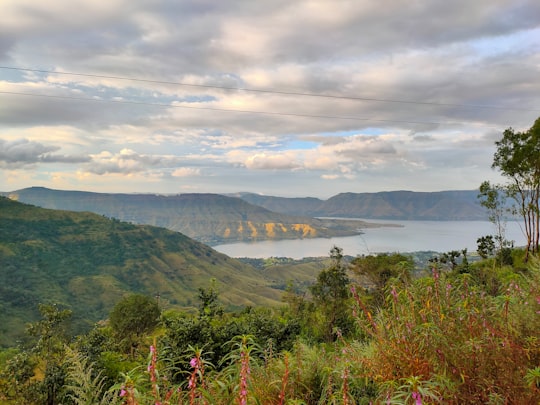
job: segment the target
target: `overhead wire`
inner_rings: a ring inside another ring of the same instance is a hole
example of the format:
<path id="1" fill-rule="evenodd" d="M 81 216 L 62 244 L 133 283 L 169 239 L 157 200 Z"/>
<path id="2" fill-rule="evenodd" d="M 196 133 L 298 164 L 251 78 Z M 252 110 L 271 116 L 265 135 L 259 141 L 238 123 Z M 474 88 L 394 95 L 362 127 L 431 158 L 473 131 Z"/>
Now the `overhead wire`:
<path id="1" fill-rule="evenodd" d="M 285 116 L 309 118 L 317 118 L 343 120 L 360 121 L 417 124 L 433 125 L 452 124 L 448 122 L 443 123 L 439 122 L 420 121 L 398 120 L 341 116 L 307 114 L 263 111 L 251 110 L 230 109 L 214 107 L 192 106 L 185 105 L 158 103 L 153 103 L 140 101 L 120 100 L 81 97 L 31 93 L 6 91 L 0 91 L 0 94 L 37 97 L 45 98 L 73 100 L 91 102 L 96 102 L 135 105 L 152 106 L 166 108 L 178 108 L 200 110 L 205 110 L 227 112 L 244 113 L 279 116 Z"/>
<path id="2" fill-rule="evenodd" d="M 334 99 L 371 102 L 377 102 L 424 105 L 450 107 L 468 108 L 489 109 L 495 109 L 536 112 L 540 109 L 531 109 L 518 107 L 468 104 L 431 102 L 410 100 L 402 100 L 381 98 L 350 96 L 289 91 L 261 89 L 243 87 L 223 86 L 204 84 L 197 84 L 181 82 L 166 81 L 118 76 L 93 74 L 73 72 L 66 72 L 27 68 L 8 66 L 0 66 L 0 69 L 31 72 L 36 73 L 62 75 L 84 77 L 118 80 L 157 84 L 213 89 L 230 90 L 236 91 L 285 95 Z"/>

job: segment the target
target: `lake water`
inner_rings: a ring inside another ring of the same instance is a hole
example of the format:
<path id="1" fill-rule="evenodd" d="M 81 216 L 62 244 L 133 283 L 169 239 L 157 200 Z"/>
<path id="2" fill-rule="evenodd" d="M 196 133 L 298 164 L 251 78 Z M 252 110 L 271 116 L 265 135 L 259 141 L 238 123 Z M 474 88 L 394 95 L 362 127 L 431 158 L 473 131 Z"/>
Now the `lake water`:
<path id="1" fill-rule="evenodd" d="M 404 225 L 400 227 L 386 227 L 365 229 L 364 234 L 346 237 L 324 238 L 294 240 L 266 241 L 217 245 L 214 249 L 231 257 L 247 257 L 256 258 L 279 257 L 287 257 L 298 259 L 309 257 L 327 256 L 334 245 L 343 249 L 343 254 L 353 256 L 386 252 L 398 252 L 403 253 L 417 251 L 428 251 L 445 252 L 467 248 L 471 252 L 476 251 L 477 245 L 476 241 L 479 237 L 495 233 L 495 229 L 492 223 L 481 221 L 400 221 L 364 220 L 367 222 Z M 527 242 L 518 222 L 508 222 L 505 236 L 509 240 L 514 240 L 516 246 L 522 246 Z"/>

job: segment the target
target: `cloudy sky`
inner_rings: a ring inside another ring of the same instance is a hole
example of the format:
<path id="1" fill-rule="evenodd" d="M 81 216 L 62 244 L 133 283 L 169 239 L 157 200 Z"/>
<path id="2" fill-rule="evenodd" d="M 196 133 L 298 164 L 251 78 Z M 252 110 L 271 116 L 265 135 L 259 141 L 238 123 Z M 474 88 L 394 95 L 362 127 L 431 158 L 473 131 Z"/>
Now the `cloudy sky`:
<path id="1" fill-rule="evenodd" d="M 242 191 L 282 196 L 310 196 L 326 198 L 341 192 L 370 192 L 390 190 L 432 191 L 477 188 L 483 180 L 501 181 L 491 167 L 495 142 L 506 128 L 529 129 L 540 114 L 540 2 L 536 0 L 329 0 L 325 1 L 107 0 L 1 0 L 0 9 L 0 192 L 32 186 L 105 192 L 139 192 L 168 193 L 207 192 L 224 193 Z"/>

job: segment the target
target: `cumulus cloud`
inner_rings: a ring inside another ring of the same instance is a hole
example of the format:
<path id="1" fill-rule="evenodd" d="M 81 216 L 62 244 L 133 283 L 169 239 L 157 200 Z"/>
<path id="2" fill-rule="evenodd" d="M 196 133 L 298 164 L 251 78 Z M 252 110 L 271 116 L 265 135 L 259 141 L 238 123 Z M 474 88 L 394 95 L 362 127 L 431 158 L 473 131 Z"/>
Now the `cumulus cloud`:
<path id="1" fill-rule="evenodd" d="M 138 173 L 145 173 L 149 175 L 164 176 L 168 173 L 173 177 L 199 176 L 201 173 L 200 168 L 194 167 L 183 166 L 189 159 L 171 155 L 156 155 L 142 154 L 127 148 L 125 148 L 116 153 L 108 151 L 103 151 L 99 153 L 90 155 L 92 159 L 88 164 L 84 166 L 84 171 L 98 175 L 111 174 L 117 174 L 130 175 Z M 195 161 L 195 165 L 197 159 L 191 159 Z"/>
<path id="2" fill-rule="evenodd" d="M 290 159 L 293 157 L 291 153 L 278 153 L 272 154 L 262 152 L 264 153 L 257 153 L 247 158 L 244 163 L 248 169 L 269 170 L 289 170 L 298 168 L 302 165 L 294 159 Z"/>
<path id="3" fill-rule="evenodd" d="M 116 173 L 122 173 L 126 174 L 144 171 L 153 166 L 158 166 L 163 161 L 163 157 L 145 155 L 141 155 L 134 151 L 129 149 L 123 149 L 118 153 L 112 153 L 108 151 L 103 151 L 97 154 L 91 154 L 92 162 L 87 166 L 87 170 L 95 174 Z"/>
<path id="4" fill-rule="evenodd" d="M 89 161 L 89 157 L 85 156 L 65 155 L 51 153 L 60 150 L 60 147 L 51 145 L 45 145 L 41 143 L 24 139 L 8 142 L 0 139 L 0 166 L 15 168 L 38 163 L 80 163 Z"/>

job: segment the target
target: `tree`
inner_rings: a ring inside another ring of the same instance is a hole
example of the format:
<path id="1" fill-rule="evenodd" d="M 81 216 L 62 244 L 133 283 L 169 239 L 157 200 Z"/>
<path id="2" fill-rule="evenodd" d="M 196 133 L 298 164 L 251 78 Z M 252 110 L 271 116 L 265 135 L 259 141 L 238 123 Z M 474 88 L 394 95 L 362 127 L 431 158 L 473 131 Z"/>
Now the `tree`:
<path id="1" fill-rule="evenodd" d="M 517 132 L 510 128 L 506 129 L 501 140 L 495 143 L 497 148 L 494 157 L 492 168 L 500 170 L 502 175 L 511 180 L 505 188 L 508 195 L 516 202 L 515 211 L 522 217 L 527 241 L 525 260 L 529 258 L 529 253 L 536 254 L 539 250 L 540 228 L 540 207 L 539 203 L 540 193 L 540 117 L 529 130 L 522 132 Z"/>
<path id="2" fill-rule="evenodd" d="M 324 338 L 328 341 L 332 341 L 335 328 L 348 329 L 348 308 L 347 304 L 349 297 L 349 287 L 350 281 L 346 273 L 347 268 L 342 261 L 343 258 L 342 249 L 335 246 L 330 250 L 330 256 L 332 259 L 332 265 L 327 269 L 322 270 L 317 277 L 317 282 L 309 288 L 313 297 L 315 304 L 322 312 L 325 319 L 325 329 Z"/>
<path id="3" fill-rule="evenodd" d="M 160 310 L 158 304 L 153 298 L 139 294 L 132 294 L 121 299 L 114 307 L 109 316 L 109 322 L 114 334 L 121 343 L 126 343 L 133 354 L 133 350 L 137 347 L 138 342 L 143 335 L 152 331 L 159 324 Z"/>
<path id="4" fill-rule="evenodd" d="M 395 253 L 397 254 L 384 254 L 363 256 L 355 258 L 351 263 L 352 271 L 363 279 L 371 291 L 376 305 L 382 304 L 384 297 L 384 290 L 390 280 L 395 279 L 405 282 L 409 281 L 411 277 L 411 271 L 414 267 L 414 263 L 411 257 Z"/>
<path id="5" fill-rule="evenodd" d="M 8 398 L 12 398 L 18 403 L 51 405 L 62 403 L 65 398 L 65 383 L 66 373 L 64 361 L 65 355 L 65 346 L 69 340 L 67 325 L 72 315 L 71 310 L 62 308 L 55 304 L 39 304 L 39 309 L 42 319 L 28 326 L 27 333 L 37 339 L 35 345 L 27 351 L 22 351 L 9 360 L 2 374 L 7 375 L 0 375 L 0 381 L 4 381 L 10 388 L 0 387 Z"/>
<path id="6" fill-rule="evenodd" d="M 486 259 L 494 254 L 495 250 L 495 243 L 494 239 L 492 235 L 487 235 L 477 239 L 477 253 L 484 259 Z"/>
<path id="7" fill-rule="evenodd" d="M 199 312 L 199 317 L 210 317 L 221 316 L 224 311 L 223 306 L 219 303 L 218 296 L 219 292 L 216 286 L 216 279 L 212 277 L 210 287 L 207 289 L 201 287 L 197 290 L 199 291 L 198 297 L 200 301 Z"/>
<path id="8" fill-rule="evenodd" d="M 489 181 L 485 181 L 480 185 L 478 197 L 482 206 L 487 209 L 489 221 L 493 223 L 496 229 L 495 241 L 496 241 L 500 252 L 507 245 L 506 236 L 506 222 L 504 214 L 506 210 L 505 205 L 506 201 L 506 197 L 504 194 L 504 188 L 500 185 L 492 185 Z"/>

